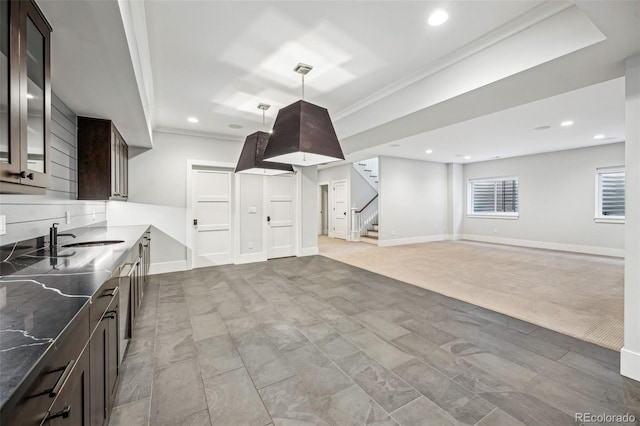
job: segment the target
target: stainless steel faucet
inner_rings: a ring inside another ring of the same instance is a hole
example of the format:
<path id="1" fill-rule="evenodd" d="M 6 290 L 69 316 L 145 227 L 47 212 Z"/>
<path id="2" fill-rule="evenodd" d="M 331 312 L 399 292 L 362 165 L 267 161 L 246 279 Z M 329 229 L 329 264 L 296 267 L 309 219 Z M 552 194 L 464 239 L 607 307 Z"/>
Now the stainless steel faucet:
<path id="1" fill-rule="evenodd" d="M 50 240 L 50 247 L 56 247 L 58 243 L 58 240 L 57 242 L 59 236 L 69 236 L 75 238 L 77 236 L 71 233 L 64 233 L 58 234 L 58 227 L 59 223 L 53 223 L 53 224 L 50 229 L 49 242 Z"/>

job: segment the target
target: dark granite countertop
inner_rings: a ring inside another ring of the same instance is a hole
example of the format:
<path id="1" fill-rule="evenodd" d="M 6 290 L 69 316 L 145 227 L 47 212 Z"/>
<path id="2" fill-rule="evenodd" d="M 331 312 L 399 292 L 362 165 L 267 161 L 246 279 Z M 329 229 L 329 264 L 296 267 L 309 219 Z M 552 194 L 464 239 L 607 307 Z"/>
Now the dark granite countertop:
<path id="1" fill-rule="evenodd" d="M 42 248 L 45 238 L 40 238 L 3 246 L 0 252 L 0 358 L 0 408 L 4 407 L 20 385 L 53 345 L 65 328 L 82 309 L 115 269 L 123 263 L 127 255 L 148 227 L 144 226 L 123 226 L 113 227 L 104 225 L 88 227 L 61 232 L 57 250 L 52 251 L 48 248 Z M 98 240 L 124 240 L 123 243 L 101 246 L 64 248 L 64 244 Z M 61 236 L 70 232 L 74 233 L 76 238 Z"/>

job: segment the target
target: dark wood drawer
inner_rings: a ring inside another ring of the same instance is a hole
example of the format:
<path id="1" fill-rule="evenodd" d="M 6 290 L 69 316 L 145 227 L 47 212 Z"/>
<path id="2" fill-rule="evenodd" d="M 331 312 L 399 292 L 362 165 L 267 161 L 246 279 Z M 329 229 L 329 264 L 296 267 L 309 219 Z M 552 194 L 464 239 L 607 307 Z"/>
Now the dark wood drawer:
<path id="1" fill-rule="evenodd" d="M 85 306 L 74 320 L 69 328 L 63 332 L 62 340 L 57 342 L 53 353 L 48 355 L 35 379 L 10 416 L 2 425 L 7 426 L 25 426 L 40 425 L 45 418 L 50 408 L 70 377 L 89 338 L 89 309 Z"/>
<path id="2" fill-rule="evenodd" d="M 95 329 L 108 307 L 112 302 L 113 300 L 118 298 L 119 284 L 119 270 L 117 270 L 106 283 L 105 282 L 92 298 L 92 302 L 90 306 L 90 327 L 91 333 Z"/>

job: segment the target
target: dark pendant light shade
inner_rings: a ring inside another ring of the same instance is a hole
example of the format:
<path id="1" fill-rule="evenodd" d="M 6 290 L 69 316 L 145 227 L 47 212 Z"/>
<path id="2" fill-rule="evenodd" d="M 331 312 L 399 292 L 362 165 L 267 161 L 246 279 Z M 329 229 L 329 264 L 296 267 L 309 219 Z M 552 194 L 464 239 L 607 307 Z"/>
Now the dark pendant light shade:
<path id="1" fill-rule="evenodd" d="M 269 137 L 269 133 L 259 131 L 247 136 L 234 173 L 260 174 L 263 175 L 275 175 L 294 172 L 291 164 L 283 164 L 275 162 L 264 161 L 263 157 Z"/>
<path id="2" fill-rule="evenodd" d="M 281 109 L 278 113 L 264 155 L 263 159 L 302 166 L 310 166 L 333 161 L 344 160 L 344 156 L 327 109 L 301 100 Z"/>

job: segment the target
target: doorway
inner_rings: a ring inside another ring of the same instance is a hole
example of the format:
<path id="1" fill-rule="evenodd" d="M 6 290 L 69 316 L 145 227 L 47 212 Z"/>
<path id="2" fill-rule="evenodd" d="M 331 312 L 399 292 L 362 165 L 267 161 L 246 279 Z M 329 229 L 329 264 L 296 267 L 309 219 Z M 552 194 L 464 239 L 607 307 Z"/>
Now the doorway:
<path id="1" fill-rule="evenodd" d="M 318 235 L 328 235 L 329 231 L 329 184 L 320 184 L 318 194 L 318 205 L 320 208 L 320 213 L 318 219 Z"/>
<path id="2" fill-rule="evenodd" d="M 265 192 L 265 197 L 267 257 L 269 259 L 292 256 L 296 256 L 294 217 L 295 219 L 294 201 L 296 190 L 296 181 L 294 175 L 282 175 L 280 176 L 270 176 L 266 177 Z"/>
<path id="3" fill-rule="evenodd" d="M 233 262 L 232 194 L 233 176 L 233 170 L 202 167 L 193 167 L 191 171 L 192 193 L 193 232 L 192 239 L 193 244 L 192 267 L 197 268 L 219 265 L 229 264 Z"/>
<path id="4" fill-rule="evenodd" d="M 347 239 L 348 233 L 348 221 L 349 217 L 347 213 L 348 211 L 348 180 L 338 180 L 332 182 L 332 206 L 330 218 L 330 229 L 329 236 L 336 238 Z"/>

